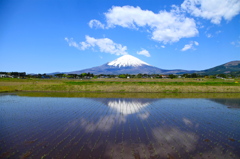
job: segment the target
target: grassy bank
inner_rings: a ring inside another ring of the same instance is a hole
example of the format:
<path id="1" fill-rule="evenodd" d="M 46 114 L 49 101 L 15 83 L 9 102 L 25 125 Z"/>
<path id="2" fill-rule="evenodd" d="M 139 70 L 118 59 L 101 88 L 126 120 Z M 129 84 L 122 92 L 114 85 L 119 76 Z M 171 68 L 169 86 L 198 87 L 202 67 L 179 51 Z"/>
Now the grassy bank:
<path id="1" fill-rule="evenodd" d="M 95 98 L 208 98 L 213 99 L 222 98 L 220 99 L 229 98 L 227 99 L 232 98 L 239 99 L 240 97 L 240 93 L 101 93 L 93 92 L 89 93 L 83 92 L 14 92 L 11 94 L 20 96 L 37 97 L 66 97 L 71 98 L 71 97 L 75 98 L 76 97 Z"/>
<path id="2" fill-rule="evenodd" d="M 0 92 L 26 91 L 34 91 L 57 92 L 105 92 L 136 93 L 140 92 L 153 93 L 240 93 L 240 82 L 235 79 L 226 80 L 220 79 L 204 79 L 199 81 L 198 79 L 99 79 L 85 80 L 63 79 L 0 79 Z"/>

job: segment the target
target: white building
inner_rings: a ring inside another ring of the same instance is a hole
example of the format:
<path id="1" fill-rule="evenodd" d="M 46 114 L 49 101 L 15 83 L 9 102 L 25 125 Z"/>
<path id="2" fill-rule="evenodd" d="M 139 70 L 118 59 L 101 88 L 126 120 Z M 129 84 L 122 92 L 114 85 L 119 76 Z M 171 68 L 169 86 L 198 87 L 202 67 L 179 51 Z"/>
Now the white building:
<path id="1" fill-rule="evenodd" d="M 4 74 L 0 74 L 0 78 L 6 77 L 6 75 Z"/>

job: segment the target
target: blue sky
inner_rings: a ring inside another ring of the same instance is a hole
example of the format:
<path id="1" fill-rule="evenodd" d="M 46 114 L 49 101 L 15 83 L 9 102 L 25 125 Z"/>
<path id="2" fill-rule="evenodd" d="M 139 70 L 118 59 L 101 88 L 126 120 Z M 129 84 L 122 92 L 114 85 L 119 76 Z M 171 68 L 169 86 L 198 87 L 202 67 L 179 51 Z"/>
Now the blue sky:
<path id="1" fill-rule="evenodd" d="M 240 60 L 240 0 L 204 0 L 200 1 L 190 0 L 177 0 L 173 1 L 165 0 L 158 1 L 154 0 L 110 0 L 54 0 L 2 0 L 0 3 L 0 60 L 0 71 L 6 71 L 10 72 L 15 71 L 31 73 L 45 73 L 74 71 L 101 65 L 111 61 L 125 54 L 130 54 L 154 66 L 164 69 L 176 69 L 199 70 L 207 69 L 230 61 Z"/>

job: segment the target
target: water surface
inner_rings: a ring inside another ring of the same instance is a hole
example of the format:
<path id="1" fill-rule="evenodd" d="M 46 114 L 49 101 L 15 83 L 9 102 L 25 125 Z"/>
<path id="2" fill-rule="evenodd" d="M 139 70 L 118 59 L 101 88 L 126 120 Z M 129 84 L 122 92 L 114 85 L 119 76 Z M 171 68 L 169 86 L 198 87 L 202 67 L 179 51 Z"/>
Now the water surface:
<path id="1" fill-rule="evenodd" d="M 111 158 L 122 158 L 181 158 L 185 159 L 190 158 L 240 158 L 240 98 L 235 98 L 231 99 L 227 98 L 133 98 L 75 98 L 53 97 L 30 97 L 7 94 L 2 94 L 0 97 L 0 158 L 98 158 L 106 159 Z"/>

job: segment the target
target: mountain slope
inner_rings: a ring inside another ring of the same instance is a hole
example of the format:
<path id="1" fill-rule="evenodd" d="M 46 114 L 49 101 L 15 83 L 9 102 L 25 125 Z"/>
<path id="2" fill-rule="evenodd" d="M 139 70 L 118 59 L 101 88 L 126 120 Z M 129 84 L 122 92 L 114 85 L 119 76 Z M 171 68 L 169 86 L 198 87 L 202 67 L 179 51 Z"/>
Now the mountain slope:
<path id="1" fill-rule="evenodd" d="M 145 65 L 147 66 L 141 66 L 133 67 L 131 66 L 123 67 L 109 66 L 108 64 L 104 64 L 104 65 L 99 66 L 88 69 L 84 69 L 84 70 L 70 72 L 70 73 L 77 74 L 85 73 L 89 72 L 97 75 L 100 74 L 136 74 L 140 73 L 145 74 L 158 74 L 164 72 L 164 71 L 158 68 L 151 66 Z"/>
<path id="2" fill-rule="evenodd" d="M 221 74 L 240 74 L 240 61 L 233 61 L 226 63 L 222 65 L 221 65 L 208 69 L 197 72 L 195 73 L 202 74 L 210 75 Z"/>
<path id="3" fill-rule="evenodd" d="M 66 73 L 68 74 L 72 74 L 91 73 L 98 75 L 99 74 L 116 74 L 114 75 L 123 74 L 140 74 L 138 73 L 145 74 L 175 74 L 192 73 L 197 71 L 176 70 L 166 70 L 155 67 L 133 56 L 129 55 L 125 55 L 113 61 L 107 63 L 103 65 L 87 69 L 76 71 Z"/>

